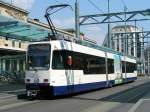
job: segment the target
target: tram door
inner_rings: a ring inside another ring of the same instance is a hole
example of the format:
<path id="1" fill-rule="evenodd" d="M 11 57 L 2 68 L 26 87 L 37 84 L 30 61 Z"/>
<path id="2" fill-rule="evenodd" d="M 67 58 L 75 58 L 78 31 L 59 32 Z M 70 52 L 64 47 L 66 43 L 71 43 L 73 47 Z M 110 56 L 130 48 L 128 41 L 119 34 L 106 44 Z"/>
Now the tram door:
<path id="1" fill-rule="evenodd" d="M 67 65 L 67 69 L 65 71 L 66 80 L 67 84 L 67 89 L 68 93 L 73 93 L 74 91 L 74 72 L 72 68 L 72 62 L 73 64 L 72 59 L 72 55 L 70 53 L 66 52 L 65 51 L 65 55 L 64 53 L 66 59 L 65 60 Z M 69 47 L 67 43 L 63 40 L 61 41 L 60 42 L 61 48 L 66 50 L 72 50 L 73 49 L 71 45 L 71 49 Z"/>
<path id="2" fill-rule="evenodd" d="M 66 77 L 67 85 L 68 93 L 73 93 L 74 91 L 74 73 L 72 69 L 72 56 L 68 55 L 67 59 L 68 69 L 64 72 L 66 72 L 65 75 L 66 73 Z"/>
<path id="3" fill-rule="evenodd" d="M 118 55 L 114 55 L 114 66 L 115 80 L 115 84 L 121 84 L 123 81 L 122 70 L 121 61 L 121 57 Z"/>

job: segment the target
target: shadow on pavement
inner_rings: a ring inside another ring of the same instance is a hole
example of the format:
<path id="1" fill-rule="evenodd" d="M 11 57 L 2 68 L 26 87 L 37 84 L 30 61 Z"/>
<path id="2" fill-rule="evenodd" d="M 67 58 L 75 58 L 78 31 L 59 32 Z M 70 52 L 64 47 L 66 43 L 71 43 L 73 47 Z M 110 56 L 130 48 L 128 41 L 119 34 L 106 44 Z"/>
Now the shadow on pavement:
<path id="1" fill-rule="evenodd" d="M 99 100 L 106 101 L 116 102 L 125 103 L 135 103 L 149 92 L 150 88 L 150 82 L 146 83 L 145 83 L 141 85 L 136 86 L 127 90 L 114 94 L 101 99 Z"/>
<path id="2" fill-rule="evenodd" d="M 145 83 L 134 87 L 120 92 L 114 94 L 101 98 L 94 98 L 96 99 L 92 98 L 88 98 L 77 96 L 71 97 L 74 99 L 86 100 L 95 101 L 105 101 L 112 102 L 127 103 L 135 103 L 149 92 L 150 92 L 150 82 L 146 83 Z"/>

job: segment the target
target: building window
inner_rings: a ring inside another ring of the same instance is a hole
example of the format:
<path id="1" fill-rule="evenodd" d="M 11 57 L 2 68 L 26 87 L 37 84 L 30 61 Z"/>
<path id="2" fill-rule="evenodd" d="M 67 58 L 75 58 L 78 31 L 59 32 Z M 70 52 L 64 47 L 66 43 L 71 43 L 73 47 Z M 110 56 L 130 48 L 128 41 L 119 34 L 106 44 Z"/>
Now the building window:
<path id="1" fill-rule="evenodd" d="M 5 63 L 6 61 L 6 70 L 9 71 L 10 71 L 10 60 L 6 60 Z"/>
<path id="2" fill-rule="evenodd" d="M 12 47 L 15 47 L 15 42 L 16 41 L 12 40 Z"/>
<path id="3" fill-rule="evenodd" d="M 17 60 L 13 60 L 12 63 L 12 69 L 14 72 L 17 71 Z"/>
<path id="4" fill-rule="evenodd" d="M 119 51 L 119 37 L 117 37 L 117 51 Z"/>
<path id="5" fill-rule="evenodd" d="M 21 48 L 21 42 L 19 42 L 19 48 Z"/>

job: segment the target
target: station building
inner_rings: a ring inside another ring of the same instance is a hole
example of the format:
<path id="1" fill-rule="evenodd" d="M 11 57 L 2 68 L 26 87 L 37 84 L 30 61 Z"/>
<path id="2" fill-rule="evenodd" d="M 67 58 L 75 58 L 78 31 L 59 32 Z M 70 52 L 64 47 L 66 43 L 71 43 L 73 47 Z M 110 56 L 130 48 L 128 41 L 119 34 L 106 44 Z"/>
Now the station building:
<path id="1" fill-rule="evenodd" d="M 142 41 L 143 41 L 141 37 L 142 37 L 142 34 L 137 32 L 142 32 L 142 29 L 135 27 L 137 26 L 129 25 L 119 25 L 121 26 L 116 26 L 112 28 L 111 33 L 111 46 L 112 44 L 111 48 L 117 51 L 124 53 L 125 51 L 125 49 L 127 50 L 126 53 L 129 55 L 134 56 L 140 58 L 142 53 L 141 54 L 142 49 L 141 51 L 142 47 Z M 107 46 L 107 37 L 106 37 L 104 42 L 103 45 L 106 46 Z M 126 30 L 125 32 L 125 28 L 126 26 Z M 126 44 L 127 46 L 124 45 Z M 126 35 L 125 33 L 126 31 Z M 128 47 L 126 48 L 124 47 Z"/>
<path id="2" fill-rule="evenodd" d="M 129 55 L 136 57 L 137 57 L 138 62 L 137 69 L 138 67 L 138 72 L 141 76 L 141 74 L 145 74 L 145 69 L 144 71 L 145 65 L 144 54 L 143 50 L 144 52 L 144 47 L 143 42 L 144 40 L 142 38 L 142 34 L 139 32 L 143 32 L 141 31 L 143 30 L 135 26 L 131 25 L 118 25 L 120 26 L 116 26 L 111 29 L 111 48 L 115 50 L 124 53 L 122 54 L 126 53 L 124 54 Z M 107 43 L 108 36 L 106 36 L 104 42 L 103 41 L 103 46 L 108 46 Z"/>
<path id="3" fill-rule="evenodd" d="M 48 25 L 41 22 L 37 19 L 33 19 L 29 18 L 28 17 L 29 12 L 23 9 L 17 7 L 11 4 L 0 1 L 0 76 L 3 77 L 8 77 L 14 79 L 16 78 L 23 79 L 24 77 L 26 65 L 26 55 L 27 47 L 29 43 L 34 41 L 38 41 L 47 37 L 51 32 Z M 71 38 L 74 37 L 74 34 L 58 29 L 56 30 L 65 37 L 67 38 Z"/>

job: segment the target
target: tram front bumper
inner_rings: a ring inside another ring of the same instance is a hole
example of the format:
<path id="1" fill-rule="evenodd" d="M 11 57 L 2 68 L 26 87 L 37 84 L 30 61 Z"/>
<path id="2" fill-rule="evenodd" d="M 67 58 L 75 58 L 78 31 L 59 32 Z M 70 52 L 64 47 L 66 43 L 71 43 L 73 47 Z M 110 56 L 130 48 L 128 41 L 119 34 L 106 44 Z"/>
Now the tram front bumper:
<path id="1" fill-rule="evenodd" d="M 52 93 L 52 89 L 53 90 L 51 86 L 50 85 L 46 83 L 47 84 L 43 83 L 45 84 L 38 83 L 40 84 L 31 83 L 33 84 L 29 83 L 31 84 L 26 84 L 26 90 L 27 96 L 35 97 L 39 94 L 41 94 L 45 93 L 43 94 L 48 93 Z"/>
<path id="2" fill-rule="evenodd" d="M 36 97 L 38 93 L 38 91 L 36 90 L 27 90 L 27 96 L 30 97 Z"/>

